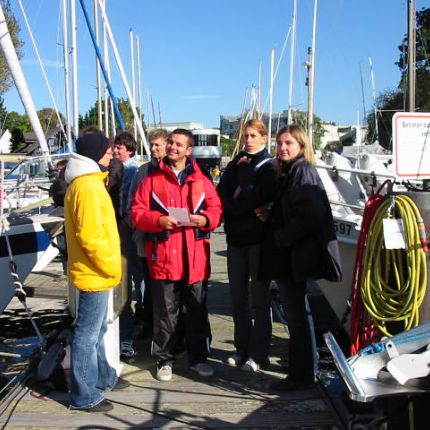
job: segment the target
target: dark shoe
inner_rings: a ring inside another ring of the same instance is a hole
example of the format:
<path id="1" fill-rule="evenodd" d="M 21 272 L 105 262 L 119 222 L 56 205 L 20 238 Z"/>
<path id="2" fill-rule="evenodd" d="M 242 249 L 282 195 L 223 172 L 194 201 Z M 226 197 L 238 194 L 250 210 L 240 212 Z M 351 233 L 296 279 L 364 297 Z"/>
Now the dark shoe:
<path id="1" fill-rule="evenodd" d="M 115 385 L 112 389 L 112 391 L 118 391 L 126 388 L 130 386 L 130 382 L 120 377 L 119 376 Z"/>
<path id="2" fill-rule="evenodd" d="M 139 332 L 137 336 L 138 339 L 143 339 L 152 338 L 153 334 L 153 330 L 152 326 L 144 324 Z"/>
<path id="3" fill-rule="evenodd" d="M 134 323 L 138 325 L 139 324 L 143 322 L 146 316 L 143 308 L 136 308 L 133 318 L 134 319 Z"/>
<path id="4" fill-rule="evenodd" d="M 93 407 L 87 408 L 77 409 L 87 412 L 97 412 L 102 413 L 106 412 L 111 411 L 114 407 L 112 403 L 105 399 Z"/>
<path id="5" fill-rule="evenodd" d="M 186 346 L 185 342 L 179 342 L 173 347 L 171 351 L 170 351 L 172 355 L 180 355 L 186 352 Z"/>
<path id="6" fill-rule="evenodd" d="M 313 381 L 306 382 L 306 381 L 295 380 L 288 378 L 282 380 L 274 382 L 269 387 L 270 391 L 279 392 L 284 392 L 298 390 L 310 389 L 315 386 L 315 382 Z"/>

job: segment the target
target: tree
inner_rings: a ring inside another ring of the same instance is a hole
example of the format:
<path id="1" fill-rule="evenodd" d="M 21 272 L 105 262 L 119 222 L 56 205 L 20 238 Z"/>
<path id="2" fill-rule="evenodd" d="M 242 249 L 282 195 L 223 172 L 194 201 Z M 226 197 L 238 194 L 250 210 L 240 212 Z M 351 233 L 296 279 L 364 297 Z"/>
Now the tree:
<path id="1" fill-rule="evenodd" d="M 122 98 L 118 98 L 117 101 L 119 110 L 123 119 L 126 131 L 133 132 L 134 117 L 128 100 Z M 96 101 L 92 107 L 82 116 L 80 116 L 79 121 L 79 125 L 80 129 L 89 126 L 98 126 L 97 101 Z M 116 129 L 118 130 L 119 127 L 116 119 Z M 142 114 L 142 123 L 144 128 L 143 118 Z M 137 109 L 138 113 L 139 111 L 138 107 Z M 104 103 L 103 108 L 104 110 Z"/>
<path id="2" fill-rule="evenodd" d="M 3 9 L 5 15 L 8 28 L 14 45 L 18 56 L 18 58 L 22 58 L 21 48 L 23 45 L 23 41 L 19 37 L 20 27 L 18 22 L 12 13 L 9 0 L 0 0 L 0 3 Z M 3 52 L 0 49 L 0 95 L 4 94 L 13 84 L 12 78 L 8 67 L 7 67 Z"/>
<path id="3" fill-rule="evenodd" d="M 53 108 L 42 108 L 41 110 L 37 111 L 37 114 L 41 124 L 42 128 L 45 132 L 48 130 L 59 126 L 58 120 L 56 112 Z M 65 121 L 64 117 L 63 117 L 60 112 L 60 117 L 64 125 Z"/>
<path id="4" fill-rule="evenodd" d="M 13 111 L 8 113 L 4 126 L 4 128 L 9 128 L 7 129 L 12 130 L 16 128 L 20 129 L 23 132 L 30 132 L 32 129 L 29 119 L 27 115 L 21 115 L 15 111 Z"/>
<path id="5" fill-rule="evenodd" d="M 234 150 L 236 145 L 236 140 L 226 138 L 222 136 L 220 138 L 221 148 L 222 146 L 222 152 L 223 156 L 232 156 Z"/>
<path id="6" fill-rule="evenodd" d="M 4 122 L 6 118 L 7 114 L 7 111 L 5 107 L 4 106 L 4 101 L 3 97 L 0 96 L 0 130 L 3 130 L 4 128 Z"/>
<path id="7" fill-rule="evenodd" d="M 321 139 L 324 134 L 323 122 L 317 115 L 313 115 L 313 129 L 314 145 L 315 149 L 319 149 L 321 145 Z M 307 113 L 295 109 L 292 113 L 292 119 L 294 124 L 298 124 L 302 126 L 306 131 L 307 127 Z"/>
<path id="8" fill-rule="evenodd" d="M 18 128 L 13 128 L 11 131 L 11 140 L 10 138 L 11 143 L 10 148 L 11 152 L 18 152 L 21 148 L 25 147 L 25 139 L 22 130 Z"/>
<path id="9" fill-rule="evenodd" d="M 395 112 L 405 110 L 406 106 L 406 99 L 408 83 L 408 39 L 405 34 L 402 43 L 399 47 L 400 55 L 399 61 L 395 63 L 399 68 L 401 72 L 400 81 L 397 89 L 384 92 L 379 95 L 375 106 L 378 113 L 378 137 L 376 131 L 374 114 L 370 113 L 367 118 L 368 126 L 368 134 L 367 139 L 371 142 L 378 140 L 383 147 L 390 150 L 392 149 L 392 118 Z M 424 8 L 416 12 L 416 26 L 417 30 L 416 47 L 416 79 L 415 98 L 417 111 L 430 112 L 430 66 L 428 55 L 430 44 L 430 8 Z"/>

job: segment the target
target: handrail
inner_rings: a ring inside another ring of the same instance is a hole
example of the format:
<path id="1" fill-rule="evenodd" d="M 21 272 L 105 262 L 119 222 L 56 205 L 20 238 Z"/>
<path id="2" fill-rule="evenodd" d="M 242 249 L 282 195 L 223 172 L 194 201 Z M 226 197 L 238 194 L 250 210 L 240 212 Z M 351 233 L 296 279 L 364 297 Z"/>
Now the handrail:
<path id="1" fill-rule="evenodd" d="M 341 172 L 354 173 L 358 175 L 378 177 L 392 179 L 394 180 L 399 179 L 395 175 L 388 173 L 382 172 L 378 172 L 367 170 L 352 168 L 348 168 L 333 166 L 318 163 L 314 166 L 317 168 L 322 168 L 329 171 L 337 172 Z"/>

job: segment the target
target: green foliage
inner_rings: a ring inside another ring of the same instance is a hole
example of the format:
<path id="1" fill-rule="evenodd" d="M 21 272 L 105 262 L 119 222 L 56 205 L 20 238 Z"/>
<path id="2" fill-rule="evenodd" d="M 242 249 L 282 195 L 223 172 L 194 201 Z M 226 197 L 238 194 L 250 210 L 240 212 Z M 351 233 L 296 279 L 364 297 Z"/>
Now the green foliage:
<path id="1" fill-rule="evenodd" d="M 42 108 L 41 110 L 37 111 L 37 114 L 41 124 L 43 130 L 46 132 L 47 130 L 55 128 L 59 126 L 57 115 L 54 108 Z M 60 114 L 61 119 L 64 125 L 65 122 L 65 118 Z"/>
<path id="2" fill-rule="evenodd" d="M 324 134 L 323 122 L 316 114 L 313 117 L 314 124 L 313 125 L 314 145 L 315 149 L 319 149 L 321 145 L 321 139 Z M 307 113 L 302 111 L 296 110 L 292 110 L 292 122 L 301 126 L 306 130 L 307 128 Z M 280 127 L 287 125 L 287 121 L 286 118 L 281 122 Z"/>
<path id="3" fill-rule="evenodd" d="M 32 131 L 32 128 L 29 119 L 27 115 L 22 115 L 14 111 L 8 113 L 4 126 L 4 128 L 11 130 L 15 129 L 19 129 L 23 132 L 28 132 Z"/>
<path id="4" fill-rule="evenodd" d="M 7 24 L 18 58 L 22 58 L 22 54 L 21 49 L 23 45 L 23 41 L 19 37 L 20 27 L 18 22 L 12 13 L 9 0 L 0 0 L 0 3 L 3 9 L 6 19 Z M 3 52 L 0 49 L 0 95 L 4 94 L 13 84 L 12 78 L 8 67 L 7 67 Z"/>
<path id="5" fill-rule="evenodd" d="M 0 96 L 0 129 L 4 129 L 3 124 L 6 118 L 7 112 L 7 111 L 4 105 L 4 100 L 2 96 Z"/>
<path id="6" fill-rule="evenodd" d="M 234 149 L 236 145 L 236 140 L 223 137 L 222 135 L 220 138 L 221 148 L 222 146 L 222 152 L 223 156 L 232 156 Z"/>
<path id="7" fill-rule="evenodd" d="M 10 148 L 11 152 L 17 151 L 19 153 L 20 149 L 25 147 L 25 141 L 23 133 L 21 129 L 17 128 L 13 128 L 11 131 L 11 144 Z"/>
<path id="8" fill-rule="evenodd" d="M 127 99 L 119 98 L 117 100 L 120 113 L 124 122 L 126 131 L 133 132 L 133 127 L 134 119 L 131 107 Z M 80 116 L 79 121 L 79 125 L 80 129 L 84 128 L 88 126 L 98 126 L 97 100 L 92 107 L 82 116 Z M 116 120 L 116 130 L 119 131 L 119 126 Z M 138 114 L 139 112 L 139 108 L 137 108 Z M 143 114 L 142 116 L 142 123 L 143 121 Z M 103 108 L 104 110 L 104 103 Z"/>
<path id="9" fill-rule="evenodd" d="M 373 143 L 377 138 L 380 144 L 388 150 L 392 150 L 392 118 L 395 112 L 405 110 L 407 93 L 408 40 L 406 34 L 398 50 L 401 52 L 399 60 L 396 64 L 400 69 L 401 73 L 399 84 L 397 90 L 389 90 L 380 94 L 376 102 L 376 108 L 378 112 L 378 130 L 379 136 L 376 135 L 375 119 L 373 112 L 369 114 L 367 118 L 368 128 L 368 140 Z M 430 112 L 430 67 L 428 55 L 430 51 L 430 8 L 424 8 L 416 12 L 416 24 L 417 28 L 416 47 L 416 85 L 415 92 L 416 110 L 423 112 Z"/>

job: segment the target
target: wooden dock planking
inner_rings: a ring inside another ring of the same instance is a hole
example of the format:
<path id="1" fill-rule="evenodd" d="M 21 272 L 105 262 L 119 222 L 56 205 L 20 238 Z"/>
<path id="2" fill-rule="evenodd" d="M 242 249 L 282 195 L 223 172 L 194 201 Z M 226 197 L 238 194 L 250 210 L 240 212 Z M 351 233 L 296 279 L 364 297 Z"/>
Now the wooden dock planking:
<path id="1" fill-rule="evenodd" d="M 286 334 L 282 324 L 274 323 L 271 352 L 271 364 L 268 369 L 257 373 L 244 373 L 223 363 L 234 348 L 232 340 L 233 331 L 225 257 L 225 239 L 221 230 L 213 234 L 212 277 L 208 294 L 208 303 L 213 337 L 210 363 L 214 365 L 216 374 L 208 379 L 200 377 L 190 370 L 185 355 L 178 356 L 172 381 L 162 383 L 155 380 L 155 365 L 150 356 L 150 340 L 137 340 L 138 355 L 133 363 L 125 364 L 122 376 L 131 382 L 131 386 L 121 391 L 107 393 L 106 397 L 114 403 L 114 410 L 104 414 L 97 414 L 68 410 L 68 393 L 52 392 L 40 396 L 26 388 L 7 405 L 0 404 L 0 427 L 11 430 L 66 429 L 129 429 L 133 428 L 218 429 L 286 429 L 333 430 L 341 427 L 329 403 L 325 398 L 322 389 L 316 388 L 277 395 L 269 393 L 268 387 L 271 382 L 285 376 L 281 367 L 280 358 L 285 349 Z M 39 273 L 30 276 L 25 284 L 34 287 L 34 297 L 27 300 L 34 311 L 51 306 L 57 309 L 65 306 L 63 299 L 66 295 L 67 280 L 61 274 Z"/>

